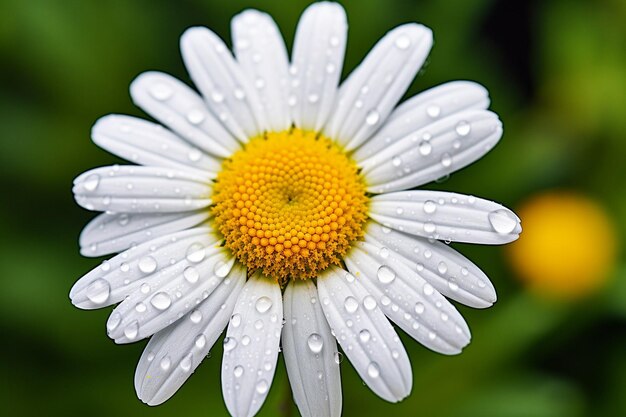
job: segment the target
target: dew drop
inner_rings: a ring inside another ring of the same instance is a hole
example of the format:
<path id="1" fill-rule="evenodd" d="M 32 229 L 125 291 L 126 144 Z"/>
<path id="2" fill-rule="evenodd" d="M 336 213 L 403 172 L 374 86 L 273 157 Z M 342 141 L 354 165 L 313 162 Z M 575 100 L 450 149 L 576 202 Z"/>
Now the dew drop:
<path id="1" fill-rule="evenodd" d="M 380 370 L 379 365 L 375 362 L 371 362 L 368 366 L 367 371 L 369 377 L 374 379 L 378 378 L 380 374 Z"/>
<path id="2" fill-rule="evenodd" d="M 203 334 L 199 334 L 195 339 L 194 344 L 197 349 L 203 349 L 206 345 L 207 340 L 205 335 Z"/>
<path id="3" fill-rule="evenodd" d="M 430 284 L 426 283 L 423 287 L 423 291 L 425 295 L 431 295 L 434 293 L 434 289 Z"/>
<path id="4" fill-rule="evenodd" d="M 466 136 L 470 133 L 471 129 L 471 125 L 466 121 L 461 121 L 456 125 L 455 129 L 456 133 L 460 136 Z"/>
<path id="5" fill-rule="evenodd" d="M 133 340 L 138 336 L 139 324 L 137 320 L 134 320 L 125 327 L 123 332 L 125 337 L 130 340 Z"/>
<path id="6" fill-rule="evenodd" d="M 224 351 L 227 352 L 232 350 L 236 347 L 237 343 L 236 339 L 233 337 L 226 337 L 225 339 L 224 337 L 223 345 Z"/>
<path id="7" fill-rule="evenodd" d="M 431 214 L 435 212 L 437 207 L 436 203 L 435 202 L 431 200 L 428 200 L 424 203 L 423 208 L 424 212 L 428 214 Z"/>
<path id="8" fill-rule="evenodd" d="M 148 294 L 151 290 L 150 284 L 144 283 L 140 286 L 140 292 L 144 294 Z"/>
<path id="9" fill-rule="evenodd" d="M 243 374 L 244 373 L 244 369 L 242 366 L 238 365 L 239 366 L 235 366 L 234 370 L 233 368 L 233 373 L 236 378 L 240 378 Z"/>
<path id="10" fill-rule="evenodd" d="M 93 175 L 89 175 L 83 183 L 83 187 L 88 191 L 94 191 L 98 186 L 100 182 L 100 176 L 96 174 L 91 174 Z"/>
<path id="11" fill-rule="evenodd" d="M 419 151 L 421 155 L 425 156 L 429 155 L 432 151 L 432 144 L 429 142 L 425 140 L 421 142 L 420 143 L 418 146 Z"/>
<path id="12" fill-rule="evenodd" d="M 93 303 L 99 305 L 103 304 L 109 299 L 110 293 L 111 288 L 109 282 L 103 279 L 97 279 L 88 286 L 86 290 L 86 295 L 89 300 Z"/>
<path id="13" fill-rule="evenodd" d="M 146 305 L 144 303 L 140 302 L 136 304 L 135 309 L 138 313 L 142 313 L 146 311 L 147 309 Z"/>
<path id="14" fill-rule="evenodd" d="M 415 313 L 420 315 L 424 313 L 425 309 L 425 307 L 423 303 L 419 302 L 418 301 L 415 305 L 414 309 Z"/>
<path id="15" fill-rule="evenodd" d="M 202 111 L 198 109 L 193 109 L 187 113 L 186 117 L 190 124 L 197 125 L 201 124 L 204 121 L 205 117 L 205 113 Z"/>
<path id="16" fill-rule="evenodd" d="M 184 269 L 183 274 L 183 278 L 184 276 L 185 280 L 192 284 L 196 283 L 197 282 L 199 278 L 199 274 L 198 270 L 194 267 L 193 266 L 189 266 Z"/>
<path id="17" fill-rule="evenodd" d="M 335 352 L 334 355 L 334 360 L 336 364 L 340 364 L 343 360 L 343 356 L 341 352 Z"/>
<path id="18" fill-rule="evenodd" d="M 204 245 L 202 243 L 196 242 L 189 246 L 186 253 L 186 258 L 189 262 L 196 263 L 201 262 L 205 257 L 206 253 Z"/>
<path id="19" fill-rule="evenodd" d="M 239 327 L 241 323 L 241 315 L 238 313 L 234 313 L 236 314 L 233 314 L 230 321 L 231 325 L 235 328 Z"/>
<path id="20" fill-rule="evenodd" d="M 439 262 L 437 269 L 440 274 L 445 274 L 448 270 L 447 264 L 445 262 L 441 261 L 442 262 Z"/>
<path id="21" fill-rule="evenodd" d="M 172 302 L 170 297 L 167 293 L 163 292 L 159 292 L 154 295 L 150 301 L 150 302 L 156 309 L 161 311 L 165 310 L 171 306 L 171 302 Z"/>
<path id="22" fill-rule="evenodd" d="M 214 90 L 211 94 L 211 99 L 216 103 L 220 103 L 224 101 L 224 96 L 222 92 L 218 90 Z"/>
<path id="23" fill-rule="evenodd" d="M 370 295 L 368 295 L 364 298 L 363 303 L 365 309 L 370 311 L 376 308 L 377 307 L 377 303 L 375 299 L 375 298 Z"/>
<path id="24" fill-rule="evenodd" d="M 438 105 L 432 104 L 427 107 L 426 110 L 427 115 L 432 118 L 436 118 L 440 115 L 441 109 Z"/>
<path id="25" fill-rule="evenodd" d="M 231 262 L 224 262 L 220 260 L 215 264 L 214 268 L 214 272 L 217 277 L 222 278 L 226 277 L 230 271 L 232 264 Z"/>
<path id="26" fill-rule="evenodd" d="M 424 223 L 423 228 L 425 233 L 431 234 L 435 232 L 436 230 L 436 226 L 435 224 L 431 222 L 426 222 L 428 223 Z"/>
<path id="27" fill-rule="evenodd" d="M 366 343 L 370 340 L 371 336 L 370 332 L 366 329 L 364 329 L 359 332 L 359 338 L 361 342 Z"/>
<path id="28" fill-rule="evenodd" d="M 379 281 L 383 284 L 388 284 L 392 282 L 396 277 L 396 273 L 389 267 L 385 265 L 383 265 L 378 268 L 377 275 Z"/>
<path id="29" fill-rule="evenodd" d="M 443 167 L 450 167 L 452 163 L 452 158 L 450 154 L 448 153 L 444 153 L 441 158 L 441 163 Z"/>
<path id="30" fill-rule="evenodd" d="M 323 347 L 323 341 L 322 337 L 318 334 L 317 333 L 313 333 L 308 337 L 307 342 L 308 346 L 312 353 L 316 353 L 314 354 L 320 353 Z"/>
<path id="31" fill-rule="evenodd" d="M 392 158 L 392 165 L 396 167 L 400 166 L 402 163 L 402 159 L 398 156 L 396 156 Z"/>
<path id="32" fill-rule="evenodd" d="M 516 227 L 518 223 L 507 210 L 501 209 L 493 211 L 488 214 L 488 218 L 491 225 L 496 232 L 500 234 L 508 234 L 512 232 Z"/>
<path id="33" fill-rule="evenodd" d="M 257 300 L 255 304 L 256 311 L 262 314 L 267 312 L 272 306 L 272 300 L 266 296 L 262 296 L 257 299 Z"/>
<path id="34" fill-rule="evenodd" d="M 168 100 L 172 96 L 173 92 L 170 86 L 164 83 L 156 83 L 151 87 L 150 92 L 153 97 L 157 100 L 162 101 Z"/>
<path id="35" fill-rule="evenodd" d="M 368 125 L 372 126 L 376 124 L 377 124 L 380 119 L 380 115 L 378 111 L 376 110 L 371 110 L 367 113 L 365 121 Z"/>
<path id="36" fill-rule="evenodd" d="M 351 314 L 355 312 L 358 308 L 358 304 L 357 300 L 353 297 L 349 296 L 345 298 L 344 303 L 344 307 L 347 312 Z"/>
<path id="37" fill-rule="evenodd" d="M 184 372 L 188 372 L 191 370 L 192 366 L 192 355 L 191 353 L 187 355 L 180 361 L 179 365 L 182 371 Z"/>
<path id="38" fill-rule="evenodd" d="M 171 359 L 168 357 L 170 356 L 167 356 L 163 358 L 162 359 L 160 362 L 160 366 L 162 370 L 166 371 L 170 368 L 171 364 Z"/>
<path id="39" fill-rule="evenodd" d="M 144 273 L 147 274 L 151 273 L 155 271 L 157 267 L 157 261 L 151 256 L 145 256 L 140 259 L 138 263 L 139 270 Z"/>
<path id="40" fill-rule="evenodd" d="M 319 101 L 319 95 L 312 93 L 313 94 L 309 94 L 307 98 L 310 103 L 315 103 Z"/>
<path id="41" fill-rule="evenodd" d="M 396 37 L 395 43 L 396 47 L 402 50 L 405 50 L 410 47 L 411 43 L 411 39 L 406 35 L 402 35 L 397 38 Z"/>
<path id="42" fill-rule="evenodd" d="M 257 393 L 261 394 L 265 394 L 268 391 L 269 387 L 268 382 L 263 379 L 256 384 L 256 389 Z"/>

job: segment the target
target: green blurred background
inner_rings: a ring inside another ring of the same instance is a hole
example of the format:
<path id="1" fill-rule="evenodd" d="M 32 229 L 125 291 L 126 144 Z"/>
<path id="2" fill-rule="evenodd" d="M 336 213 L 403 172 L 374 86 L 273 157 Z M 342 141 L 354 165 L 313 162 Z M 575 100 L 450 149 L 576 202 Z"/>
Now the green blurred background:
<path id="1" fill-rule="evenodd" d="M 70 304 L 67 294 L 73 282 L 99 262 L 79 256 L 77 241 L 79 231 L 93 215 L 77 207 L 71 195 L 71 180 L 83 170 L 120 161 L 90 143 L 90 127 L 98 117 L 108 113 L 143 114 L 130 103 L 127 85 L 143 70 L 160 69 L 188 81 L 178 50 L 178 37 L 189 25 L 207 25 L 228 40 L 230 17 L 250 6 L 272 13 L 291 47 L 296 21 L 309 1 L 195 0 L 177 1 L 108 1 L 0 0 L 0 181 L 2 192 L 0 211 L 0 331 L 0 416 L 174 416 L 227 416 L 221 397 L 219 373 L 222 349 L 219 341 L 206 361 L 175 396 L 163 405 L 152 409 L 136 399 L 133 386 L 134 367 L 146 342 L 117 347 L 106 337 L 104 323 L 111 309 L 81 313 Z M 572 189 L 603 207 L 618 242 L 626 229 L 626 190 L 623 184 L 626 161 L 626 5 L 624 0 L 574 1 L 416 0 L 345 0 L 350 30 L 344 75 L 354 68 L 377 39 L 393 26 L 415 20 L 433 28 L 436 42 L 425 69 L 413 83 L 407 96 L 451 79 L 475 79 L 489 88 L 494 109 L 505 123 L 503 142 L 478 163 L 430 187 L 473 194 L 497 200 L 515 209 L 546 189 Z M 487 417 L 626 416 L 626 268 L 622 251 L 609 263 L 610 272 L 597 291 L 567 302 L 528 291 L 507 259 L 507 248 L 455 245 L 491 277 L 499 293 L 499 302 L 486 312 L 459 307 L 473 330 L 473 341 L 461 356 L 445 357 L 429 351 L 402 334 L 412 362 L 414 377 L 413 394 L 399 405 L 386 404 L 368 390 L 346 359 L 342 364 L 344 416 L 362 416 Z M 281 364 L 261 416 L 298 416 L 290 398 L 286 374 Z M 584 251 L 602 251 L 603 245 L 591 230 L 577 236 Z"/>

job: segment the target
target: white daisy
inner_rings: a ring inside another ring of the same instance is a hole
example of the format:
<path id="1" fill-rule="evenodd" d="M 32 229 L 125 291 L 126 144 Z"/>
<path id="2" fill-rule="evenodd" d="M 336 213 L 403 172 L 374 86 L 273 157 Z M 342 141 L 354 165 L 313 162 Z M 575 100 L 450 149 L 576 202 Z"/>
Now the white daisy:
<path id="1" fill-rule="evenodd" d="M 184 61 L 200 95 L 180 81 L 158 71 L 141 74 L 130 86 L 134 102 L 166 127 L 128 116 L 112 114 L 97 121 L 91 134 L 96 145 L 141 166 L 108 166 L 89 171 L 76 178 L 73 190 L 77 202 L 86 209 L 104 212 L 87 225 L 80 238 L 81 253 L 89 257 L 121 252 L 81 278 L 70 291 L 71 300 L 78 308 L 93 309 L 118 303 L 107 323 L 108 335 L 118 343 L 131 343 L 151 336 L 136 370 L 135 385 L 139 399 L 153 406 L 169 399 L 193 372 L 227 326 L 222 365 L 222 391 L 228 409 L 233 416 L 252 416 L 259 411 L 271 385 L 281 344 L 295 401 L 303 416 L 339 416 L 342 409 L 338 344 L 366 384 L 380 397 L 391 402 L 401 401 L 412 389 L 410 361 L 390 320 L 426 347 L 444 354 L 457 354 L 471 339 L 466 323 L 448 298 L 479 309 L 490 306 L 496 299 L 494 288 L 481 270 L 442 241 L 500 245 L 516 239 L 521 231 L 519 218 L 498 203 L 454 193 L 409 190 L 469 165 L 490 150 L 500 138 L 503 130 L 496 114 L 488 111 L 489 98 L 484 87 L 468 81 L 452 82 L 433 88 L 396 106 L 433 46 L 431 29 L 411 22 L 387 33 L 339 88 L 347 34 L 346 12 L 336 3 L 321 2 L 308 7 L 298 25 L 291 62 L 277 26 L 267 14 L 247 9 L 232 20 L 234 57 L 219 37 L 205 27 L 190 28 L 180 40 Z"/>

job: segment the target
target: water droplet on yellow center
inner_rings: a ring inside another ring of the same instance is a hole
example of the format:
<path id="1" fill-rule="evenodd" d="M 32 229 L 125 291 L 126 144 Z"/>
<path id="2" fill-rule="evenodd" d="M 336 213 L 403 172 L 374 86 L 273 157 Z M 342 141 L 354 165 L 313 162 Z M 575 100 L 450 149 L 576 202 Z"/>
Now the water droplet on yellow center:
<path id="1" fill-rule="evenodd" d="M 224 162 L 215 184 L 213 213 L 217 227 L 224 236 L 226 245 L 242 263 L 252 270 L 260 269 L 265 275 L 284 283 L 290 277 L 305 279 L 313 277 L 332 264 L 338 264 L 353 242 L 362 236 L 367 210 L 367 200 L 364 183 L 355 163 L 329 139 L 311 132 L 295 130 L 266 134 L 251 139 L 246 146 Z"/>

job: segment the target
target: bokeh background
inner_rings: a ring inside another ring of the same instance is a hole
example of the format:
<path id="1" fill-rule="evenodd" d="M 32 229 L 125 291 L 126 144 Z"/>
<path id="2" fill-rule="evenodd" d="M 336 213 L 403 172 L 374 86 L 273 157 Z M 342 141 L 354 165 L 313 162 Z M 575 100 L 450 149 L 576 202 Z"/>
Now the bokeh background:
<path id="1" fill-rule="evenodd" d="M 496 200 L 521 212 L 525 232 L 519 242 L 506 248 L 453 245 L 472 259 L 491 277 L 500 295 L 497 304 L 484 312 L 459 306 L 473 332 L 473 341 L 459 357 L 445 357 L 429 351 L 402 334 L 412 362 L 414 378 L 413 394 L 399 405 L 387 404 L 370 393 L 346 359 L 342 365 L 345 416 L 501 417 L 626 416 L 626 267 L 621 246 L 626 226 L 626 2 L 622 0 L 497 1 L 493 0 L 343 0 L 349 16 L 350 31 L 344 75 L 354 68 L 378 38 L 395 25 L 415 20 L 433 28 L 436 42 L 427 65 L 406 96 L 449 80 L 470 79 L 489 87 L 493 109 L 500 114 L 506 130 L 502 142 L 481 161 L 428 187 L 468 193 Z M 272 13 L 291 47 L 296 21 L 309 1 L 195 0 L 176 1 L 138 0 L 86 1 L 0 0 L 0 323 L 0 416 L 226 416 L 219 380 L 222 347 L 219 340 L 209 357 L 172 400 L 154 409 L 137 401 L 133 386 L 134 367 L 146 342 L 117 347 L 106 337 L 104 324 L 110 310 L 82 312 L 71 306 L 67 294 L 74 281 L 100 261 L 79 256 L 77 238 L 82 227 L 94 215 L 73 204 L 71 179 L 91 167 L 121 162 L 89 142 L 90 127 L 98 117 L 112 112 L 142 115 L 130 102 L 127 86 L 143 70 L 160 69 L 188 81 L 178 50 L 178 37 L 190 25 L 207 25 L 228 40 L 230 18 L 244 8 L 255 7 Z M 284 368 L 281 363 L 261 416 L 296 416 Z"/>

